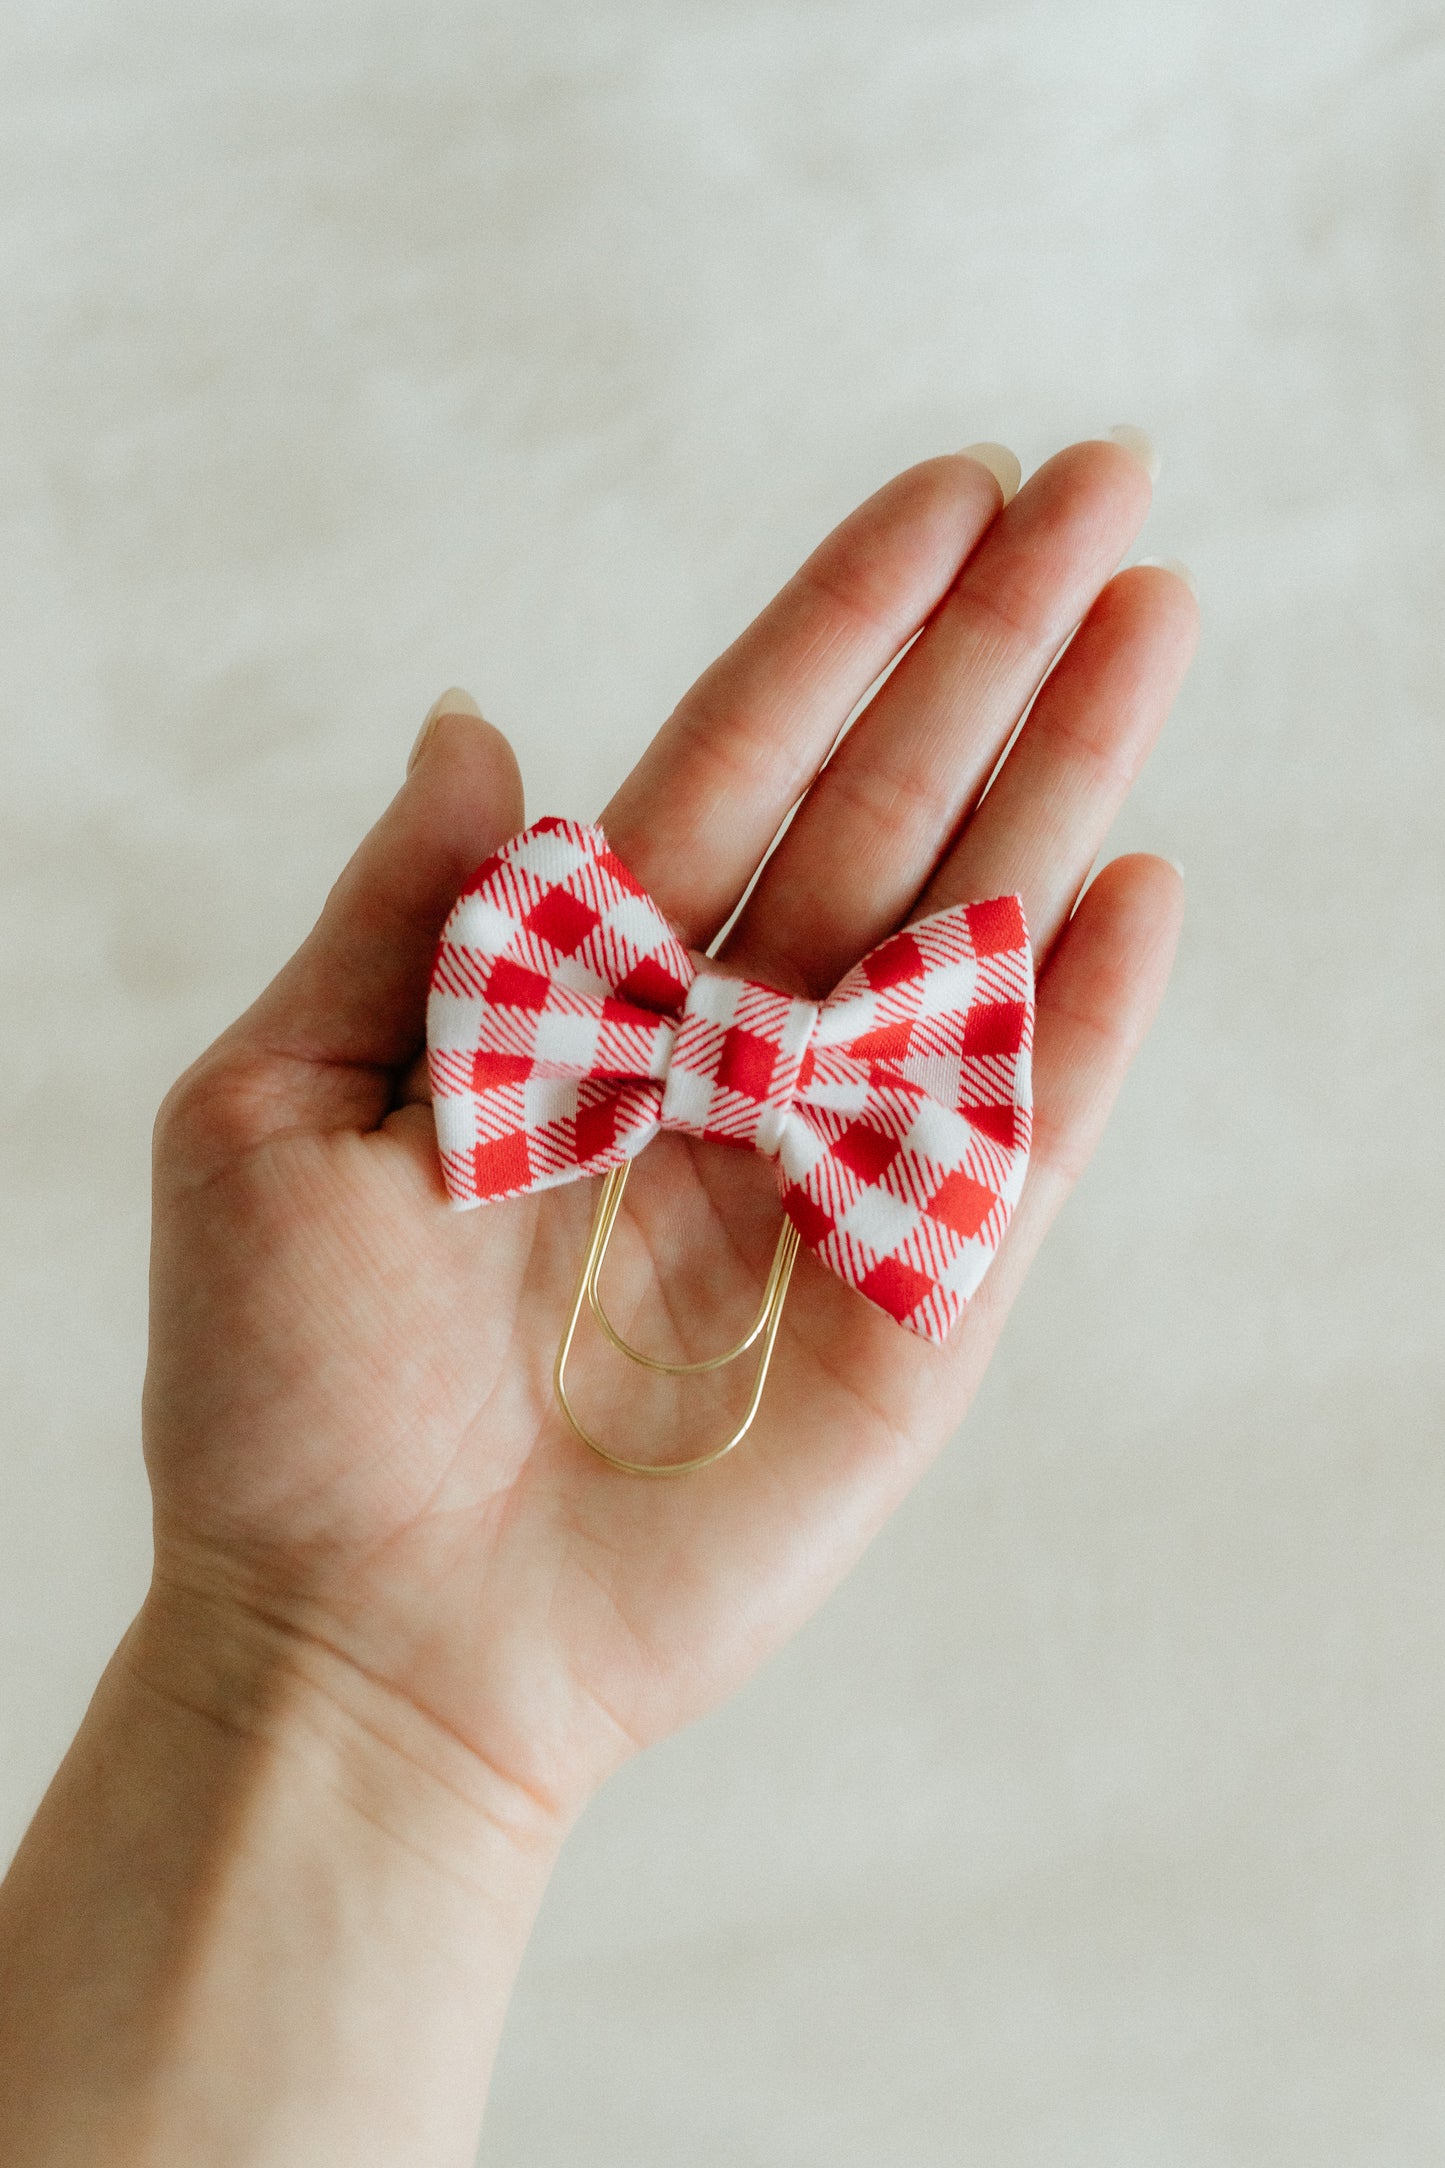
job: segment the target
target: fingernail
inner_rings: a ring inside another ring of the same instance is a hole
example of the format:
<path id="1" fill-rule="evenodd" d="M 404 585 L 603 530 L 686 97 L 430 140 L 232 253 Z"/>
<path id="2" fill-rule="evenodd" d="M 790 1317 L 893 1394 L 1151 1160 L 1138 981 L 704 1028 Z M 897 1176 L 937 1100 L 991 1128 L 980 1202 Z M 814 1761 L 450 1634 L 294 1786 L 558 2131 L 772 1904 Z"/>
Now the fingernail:
<path id="1" fill-rule="evenodd" d="M 1135 425 L 1121 424 L 1111 428 L 1108 433 L 1110 438 L 1144 467 L 1152 482 L 1157 481 L 1161 466 L 1160 456 L 1148 433 Z"/>
<path id="2" fill-rule="evenodd" d="M 406 771 L 409 775 L 420 757 L 438 721 L 445 715 L 460 714 L 481 718 L 481 711 L 472 696 L 461 687 L 453 686 L 442 693 L 427 712 L 408 757 Z"/>
<path id="3" fill-rule="evenodd" d="M 967 446 L 960 455 L 969 458 L 982 465 L 993 475 L 1001 490 L 1003 504 L 1007 505 L 1017 492 L 1021 481 L 1021 465 L 1015 454 L 1005 446 L 990 442 L 983 442 Z"/>
<path id="4" fill-rule="evenodd" d="M 1170 557 L 1147 557 L 1137 560 L 1137 564 L 1167 570 L 1186 584 L 1197 600 L 1199 591 L 1196 579 L 1188 566 L 1181 559 Z"/>

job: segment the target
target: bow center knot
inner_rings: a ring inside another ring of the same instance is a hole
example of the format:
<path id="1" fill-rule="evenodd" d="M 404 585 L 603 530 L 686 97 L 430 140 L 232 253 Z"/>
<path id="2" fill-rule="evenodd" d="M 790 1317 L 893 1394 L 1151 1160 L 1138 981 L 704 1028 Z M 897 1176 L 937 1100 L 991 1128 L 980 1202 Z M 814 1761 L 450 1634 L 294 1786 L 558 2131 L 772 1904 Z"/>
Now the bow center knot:
<path id="1" fill-rule="evenodd" d="M 736 1143 L 776 1157 L 819 1013 L 819 1005 L 704 967 L 689 987 L 666 1074 L 660 1117 L 662 1126 L 714 1141 Z"/>

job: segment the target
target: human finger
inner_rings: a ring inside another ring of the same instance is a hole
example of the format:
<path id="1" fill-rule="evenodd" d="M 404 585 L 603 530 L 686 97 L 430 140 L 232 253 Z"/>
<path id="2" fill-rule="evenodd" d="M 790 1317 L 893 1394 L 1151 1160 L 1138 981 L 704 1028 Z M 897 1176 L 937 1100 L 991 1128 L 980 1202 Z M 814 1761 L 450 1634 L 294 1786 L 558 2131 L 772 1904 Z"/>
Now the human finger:
<path id="1" fill-rule="evenodd" d="M 962 901 L 1009 893 L 1020 893 L 1037 958 L 1045 955 L 1064 924 L 1117 813 L 1154 745 L 1192 658 L 1200 629 L 1197 604 L 1183 577 L 1163 567 L 1132 567 L 1107 584 L 1041 691 L 1020 733 L 977 810 L 914 907 L 920 917 Z"/>
<path id="2" fill-rule="evenodd" d="M 1152 483 L 1141 459 L 1118 444 L 1101 441 L 1073 445 L 1044 464 L 1000 515 L 943 602 L 814 782 L 752 894 L 729 943 L 729 956 L 760 975 L 825 994 L 860 955 L 900 923 L 980 792 L 1047 667 L 1118 564 L 1148 510 Z"/>
<path id="3" fill-rule="evenodd" d="M 601 821 L 612 845 L 691 944 L 704 947 L 731 913 L 790 809 L 823 761 L 853 708 L 938 604 L 997 515 L 1018 464 L 998 446 L 927 460 L 891 480 L 840 523 L 754 621 L 691 688 L 609 804 Z"/>
<path id="4" fill-rule="evenodd" d="M 969 1403 L 1038 1249 L 1099 1144 L 1111 1111 L 1163 999 L 1175 956 L 1184 912 L 1184 881 L 1169 862 L 1149 854 L 1128 854 L 1102 867 L 1057 941 L 1039 982 L 1032 1062 L 1033 1127 L 1026 1182 L 998 1253 L 969 1303 L 951 1350 L 948 1404 L 958 1411 Z M 927 1428 L 929 1396 L 938 1397 L 940 1382 L 927 1363 L 911 1385 L 919 1397 L 913 1421 Z"/>
<path id="5" fill-rule="evenodd" d="M 469 695 L 454 688 L 434 705 L 415 748 L 405 782 L 334 884 L 314 930 L 263 993 L 182 1079 L 171 1100 L 197 1153 L 211 1158 L 285 1128 L 369 1128 L 382 1120 L 392 1103 L 393 1071 L 410 1061 L 422 1040 L 427 986 L 439 931 L 470 870 L 523 824 L 522 786 L 514 754 L 503 735 L 481 717 Z"/>
<path id="6" fill-rule="evenodd" d="M 947 1345 L 937 1349 L 905 1333 L 827 1274 L 801 1259 L 788 1305 L 799 1343 L 815 1359 L 797 1374 L 813 1405 L 836 1408 L 835 1420 L 818 1420 L 788 1432 L 785 1452 L 741 1463 L 731 1479 L 741 1487 L 754 1481 L 774 1497 L 781 1482 L 805 1512 L 827 1497 L 831 1511 L 852 1521 L 859 1549 L 938 1453 L 976 1392 L 1010 1310 L 1044 1237 L 1091 1156 L 1166 988 L 1183 913 L 1183 884 L 1174 868 L 1156 857 L 1131 854 L 1105 866 L 1080 901 L 1040 979 L 1033 1058 L 1034 1127 L 1027 1177 L 1002 1245 Z M 785 1338 L 775 1369 L 784 1384 L 797 1357 Z M 860 1401 L 881 1418 L 860 1426 L 852 1419 Z"/>
<path id="7" fill-rule="evenodd" d="M 1128 854 L 1102 867 L 1060 935 L 1039 982 L 1033 1061 L 1033 1133 L 1025 1187 L 1000 1250 L 965 1314 L 966 1364 L 980 1373 L 1024 1278 L 1049 1228 L 1093 1155 L 1125 1079 L 1163 999 L 1177 948 L 1184 910 L 1184 884 L 1176 867 L 1151 854 Z"/>

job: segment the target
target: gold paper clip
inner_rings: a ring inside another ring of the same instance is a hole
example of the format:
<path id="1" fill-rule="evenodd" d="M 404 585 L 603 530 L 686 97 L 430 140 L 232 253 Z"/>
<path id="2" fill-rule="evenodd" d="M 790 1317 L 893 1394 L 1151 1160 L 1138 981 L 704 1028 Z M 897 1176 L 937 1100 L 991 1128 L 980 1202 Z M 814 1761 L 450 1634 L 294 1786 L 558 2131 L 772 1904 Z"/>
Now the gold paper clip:
<path id="1" fill-rule="evenodd" d="M 799 1247 L 799 1236 L 791 1221 L 784 1221 L 755 1320 L 736 1345 L 717 1355 L 693 1362 L 667 1362 L 633 1347 L 617 1332 L 603 1309 L 598 1282 L 623 1195 L 631 1163 L 624 1163 L 605 1177 L 586 1254 L 554 1368 L 555 1391 L 564 1415 L 580 1439 L 614 1468 L 643 1475 L 672 1475 L 699 1469 L 721 1458 L 743 1439 L 756 1416 L 773 1351 L 790 1277 Z M 737 1429 L 719 1446 L 689 1459 L 660 1463 L 639 1462 L 622 1457 L 601 1444 L 583 1425 L 570 1402 L 566 1385 L 566 1367 L 584 1304 L 589 1306 L 600 1329 L 613 1346 L 633 1363 L 659 1374 L 678 1377 L 710 1372 L 732 1363 L 758 1341 L 762 1342 L 747 1408 Z"/>

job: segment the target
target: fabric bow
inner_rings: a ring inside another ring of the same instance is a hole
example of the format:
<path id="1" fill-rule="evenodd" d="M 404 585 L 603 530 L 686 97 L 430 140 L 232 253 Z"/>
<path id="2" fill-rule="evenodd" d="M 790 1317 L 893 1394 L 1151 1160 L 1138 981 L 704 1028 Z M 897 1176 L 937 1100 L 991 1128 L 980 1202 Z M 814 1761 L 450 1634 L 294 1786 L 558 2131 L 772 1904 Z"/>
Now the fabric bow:
<path id="1" fill-rule="evenodd" d="M 821 1005 L 725 973 L 689 953 L 597 827 L 548 817 L 510 840 L 475 872 L 445 924 L 432 976 L 427 1018 L 429 1067 L 443 1174 L 452 1203 L 464 1209 L 601 1173 L 635 1156 L 662 1129 L 758 1150 L 777 1159 L 782 1205 L 807 1247 L 838 1276 L 915 1333 L 942 1343 L 994 1256 L 1023 1183 L 1030 1137 L 1030 1056 L 1034 1013 L 1032 956 L 1018 897 L 952 907 L 891 936 L 861 961 Z"/>

